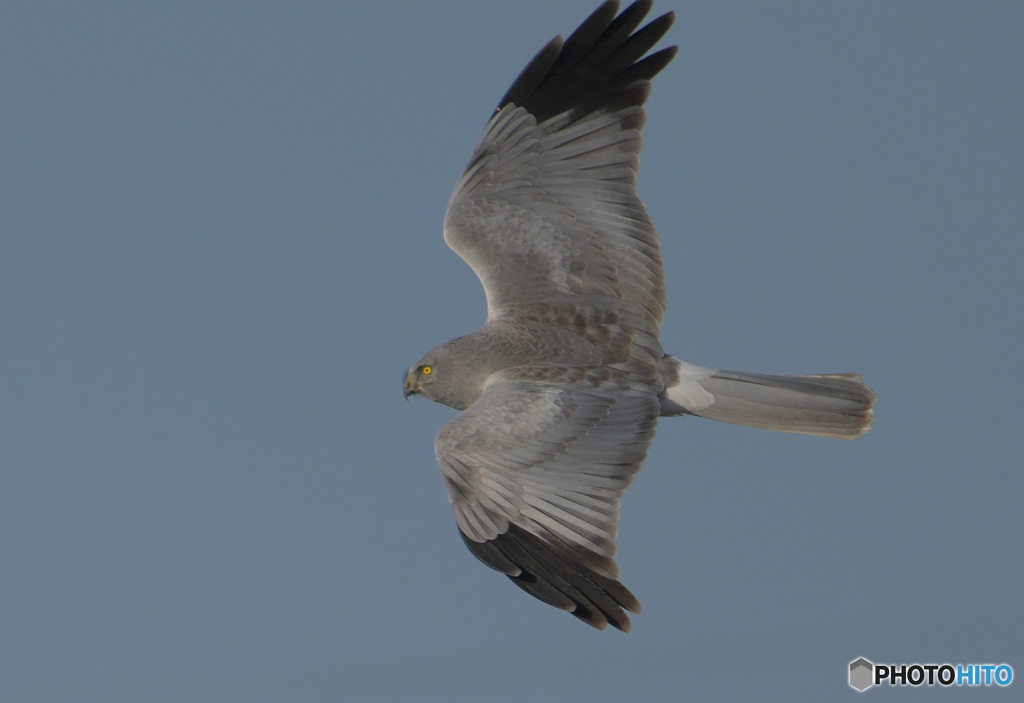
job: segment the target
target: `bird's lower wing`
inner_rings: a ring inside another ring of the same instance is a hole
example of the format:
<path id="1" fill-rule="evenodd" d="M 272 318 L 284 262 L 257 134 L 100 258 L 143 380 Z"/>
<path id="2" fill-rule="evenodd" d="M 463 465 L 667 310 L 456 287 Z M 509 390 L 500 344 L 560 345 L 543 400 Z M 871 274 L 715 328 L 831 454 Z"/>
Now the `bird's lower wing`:
<path id="1" fill-rule="evenodd" d="M 518 585 L 542 601 L 567 610 L 598 629 L 608 624 L 627 631 L 630 622 L 624 611 L 639 612 L 639 603 L 617 580 L 618 572 L 614 559 L 620 498 L 639 469 L 653 435 L 660 405 L 654 392 L 568 374 L 561 380 L 523 380 L 530 370 L 519 369 L 519 379 L 492 381 L 479 400 L 441 429 L 434 446 L 459 529 L 471 551 L 484 563 L 508 575 Z"/>

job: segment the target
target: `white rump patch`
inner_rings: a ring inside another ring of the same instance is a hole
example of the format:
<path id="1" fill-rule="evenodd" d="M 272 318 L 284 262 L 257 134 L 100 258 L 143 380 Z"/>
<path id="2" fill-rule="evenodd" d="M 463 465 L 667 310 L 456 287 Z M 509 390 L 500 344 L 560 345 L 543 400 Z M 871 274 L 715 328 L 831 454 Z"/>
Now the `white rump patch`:
<path id="1" fill-rule="evenodd" d="M 693 364 L 671 356 L 667 356 L 659 362 L 660 366 L 675 370 L 666 374 L 670 383 L 665 392 L 666 399 L 682 407 L 685 411 L 693 413 L 704 409 L 712 405 L 716 400 L 715 396 L 700 385 L 699 381 L 710 377 L 718 370 Z"/>

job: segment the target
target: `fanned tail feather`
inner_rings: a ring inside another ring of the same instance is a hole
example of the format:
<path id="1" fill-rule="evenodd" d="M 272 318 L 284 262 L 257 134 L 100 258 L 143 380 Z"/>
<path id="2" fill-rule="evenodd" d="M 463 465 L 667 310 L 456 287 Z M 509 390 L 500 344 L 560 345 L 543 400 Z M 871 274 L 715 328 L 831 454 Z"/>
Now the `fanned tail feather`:
<path id="1" fill-rule="evenodd" d="M 730 423 L 766 429 L 846 439 L 855 438 L 867 432 L 873 419 L 874 393 L 865 385 L 858 374 L 790 375 L 770 375 L 718 370 L 687 363 L 667 355 L 659 365 L 667 386 L 662 398 L 662 415 L 690 414 Z"/>

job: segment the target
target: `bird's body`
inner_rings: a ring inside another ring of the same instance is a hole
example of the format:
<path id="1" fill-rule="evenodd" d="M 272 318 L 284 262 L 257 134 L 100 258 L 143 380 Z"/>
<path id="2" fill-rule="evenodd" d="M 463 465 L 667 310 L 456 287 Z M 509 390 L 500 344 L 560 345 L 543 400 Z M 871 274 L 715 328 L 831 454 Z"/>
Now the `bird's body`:
<path id="1" fill-rule="evenodd" d="M 630 628 L 627 612 L 639 612 L 639 602 L 618 580 L 614 560 L 619 500 L 644 461 L 659 416 L 693 414 L 739 424 L 834 437 L 857 437 L 869 427 L 874 396 L 856 375 L 774 376 L 729 372 L 689 364 L 664 353 L 658 338 L 666 306 L 663 268 L 656 233 L 635 188 L 648 82 L 674 57 L 674 46 L 643 57 L 671 26 L 671 13 L 637 29 L 650 7 L 650 0 L 639 0 L 617 16 L 617 2 L 604 3 L 564 44 L 557 37 L 530 62 L 499 104 L 453 194 L 445 219 L 445 241 L 480 277 L 487 299 L 488 319 L 480 330 L 433 349 L 406 373 L 405 395 L 417 393 L 462 411 L 436 437 L 435 452 L 462 537 L 474 555 L 541 600 L 567 610 L 595 627 Z"/>

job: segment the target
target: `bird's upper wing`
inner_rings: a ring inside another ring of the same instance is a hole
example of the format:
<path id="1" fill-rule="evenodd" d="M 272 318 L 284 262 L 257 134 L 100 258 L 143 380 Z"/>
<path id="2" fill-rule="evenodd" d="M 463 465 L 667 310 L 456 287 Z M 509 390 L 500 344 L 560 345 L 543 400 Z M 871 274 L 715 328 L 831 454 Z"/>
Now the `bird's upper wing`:
<path id="1" fill-rule="evenodd" d="M 614 559 L 619 500 L 640 467 L 653 436 L 660 405 L 655 392 L 630 387 L 629 381 L 606 370 L 559 369 L 551 366 L 503 371 L 490 381 L 479 400 L 447 424 L 436 437 L 435 450 L 459 528 L 468 547 L 484 563 L 504 573 L 525 590 L 545 602 L 567 610 L 597 628 L 609 624 L 627 631 L 630 623 L 624 610 L 639 612 L 639 602 L 616 580 L 618 572 Z"/>
<path id="2" fill-rule="evenodd" d="M 564 43 L 557 36 L 527 66 L 508 91 L 488 125 L 450 201 L 445 220 L 445 242 L 476 271 L 486 293 L 489 318 L 528 316 L 533 304 L 587 301 L 589 307 L 627 313 L 634 325 L 656 335 L 665 311 L 664 277 L 656 233 L 635 188 L 645 103 L 651 80 L 675 55 L 674 46 L 643 57 L 671 26 L 672 14 L 661 16 L 637 31 L 652 2 L 639 0 L 616 17 L 617 2 L 610 0 L 593 13 Z"/>

